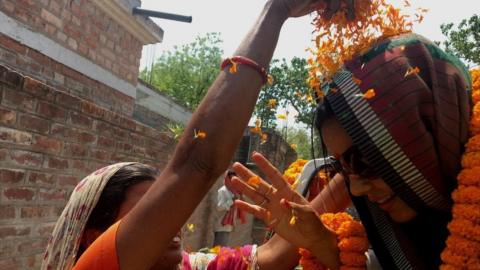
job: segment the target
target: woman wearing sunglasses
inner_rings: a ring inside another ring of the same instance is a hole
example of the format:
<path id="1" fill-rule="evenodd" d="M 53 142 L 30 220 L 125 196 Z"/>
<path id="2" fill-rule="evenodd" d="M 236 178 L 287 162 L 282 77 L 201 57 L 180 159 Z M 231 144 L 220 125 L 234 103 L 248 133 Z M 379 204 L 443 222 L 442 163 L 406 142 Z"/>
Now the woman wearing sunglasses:
<path id="1" fill-rule="evenodd" d="M 318 213 L 342 211 L 350 202 L 354 205 L 367 232 L 368 238 L 383 269 L 438 269 L 441 262 L 440 255 L 448 235 L 447 224 L 451 217 L 451 193 L 455 187 L 464 145 L 468 137 L 468 125 L 470 113 L 470 81 L 467 70 L 461 62 L 440 50 L 435 44 L 417 35 L 408 34 L 385 40 L 369 52 L 346 63 L 345 67 L 334 76 L 332 82 L 324 88 L 325 96 L 317 108 L 315 124 L 329 153 L 341 163 L 340 175 L 310 204 Z M 273 185 L 269 200 L 274 202 L 261 207 L 238 202 L 243 208 L 261 218 L 268 220 L 262 211 L 275 209 L 279 203 L 278 198 L 293 199 L 292 207 L 298 211 L 311 211 L 304 201 L 296 197 L 291 190 L 283 187 L 280 173 L 264 161 L 262 156 L 256 156 L 263 170 Z M 257 204 L 262 201 L 259 190 L 235 181 Z M 334 260 L 336 246 L 326 243 L 322 249 L 334 249 L 317 256 L 318 261 Z M 237 173 L 244 178 L 251 176 L 250 172 L 236 164 Z M 368 99 L 362 96 L 371 88 L 375 89 L 375 97 Z M 420 73 L 407 76 L 405 71 L 418 66 Z M 310 215 L 313 219 L 302 219 L 307 223 L 313 223 L 316 215 Z M 320 225 L 316 231 L 325 234 L 326 229 Z M 290 210 L 284 209 L 286 218 L 291 217 Z M 355 79 L 361 79 L 361 84 L 356 83 Z"/>

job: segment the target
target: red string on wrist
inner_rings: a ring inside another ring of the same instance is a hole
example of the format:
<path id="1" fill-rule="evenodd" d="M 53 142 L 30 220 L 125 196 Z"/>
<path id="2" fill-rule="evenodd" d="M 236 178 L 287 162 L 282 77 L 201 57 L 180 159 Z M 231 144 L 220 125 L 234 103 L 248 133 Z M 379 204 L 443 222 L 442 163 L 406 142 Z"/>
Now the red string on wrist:
<path id="1" fill-rule="evenodd" d="M 268 80 L 268 75 L 265 68 L 260 66 L 258 63 L 246 57 L 240 56 L 232 56 L 234 57 L 224 59 L 221 65 L 221 70 L 230 65 L 234 65 L 233 69 L 230 70 L 231 74 L 236 72 L 236 65 L 239 64 L 248 66 L 252 68 L 258 72 L 262 78 L 264 85 Z"/>

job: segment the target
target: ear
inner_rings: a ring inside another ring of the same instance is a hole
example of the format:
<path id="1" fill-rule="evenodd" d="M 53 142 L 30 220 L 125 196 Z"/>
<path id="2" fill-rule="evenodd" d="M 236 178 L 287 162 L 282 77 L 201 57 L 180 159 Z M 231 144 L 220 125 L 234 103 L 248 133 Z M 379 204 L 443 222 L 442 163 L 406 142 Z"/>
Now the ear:
<path id="1" fill-rule="evenodd" d="M 102 233 L 103 232 L 97 229 L 86 229 L 84 233 L 83 232 L 82 240 L 81 242 L 84 247 L 88 248 Z"/>

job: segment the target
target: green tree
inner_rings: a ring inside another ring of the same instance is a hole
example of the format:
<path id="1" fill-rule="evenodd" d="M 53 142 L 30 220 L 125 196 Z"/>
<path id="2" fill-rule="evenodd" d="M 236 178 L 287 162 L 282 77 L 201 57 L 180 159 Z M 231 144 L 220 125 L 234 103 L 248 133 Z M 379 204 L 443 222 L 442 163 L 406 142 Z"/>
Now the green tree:
<path id="1" fill-rule="evenodd" d="M 175 46 L 173 50 L 162 54 L 156 61 L 151 70 L 144 69 L 140 74 L 140 78 L 150 83 L 158 89 L 175 99 L 178 102 L 193 110 L 197 107 L 218 74 L 223 52 L 220 47 L 222 43 L 219 33 L 209 33 L 204 36 L 198 36 L 193 42 L 179 47 Z"/>
<path id="2" fill-rule="evenodd" d="M 315 107 L 315 103 L 311 94 L 312 92 L 306 81 L 308 77 L 308 72 L 306 60 L 301 58 L 295 57 L 289 63 L 285 59 L 279 60 L 273 60 L 269 72 L 273 79 L 273 84 L 265 87 L 261 92 L 256 106 L 255 115 L 262 120 L 262 126 L 266 127 L 275 128 L 276 124 L 276 111 L 279 106 L 287 109 L 291 107 L 299 113 L 295 121 L 297 123 L 302 123 L 310 126 L 312 122 L 313 111 Z M 272 106 L 271 100 L 276 100 L 276 106 Z"/>
<path id="3" fill-rule="evenodd" d="M 312 142 L 314 145 L 314 153 L 316 158 L 323 156 L 323 152 L 321 149 L 321 144 L 318 136 L 314 132 L 313 137 L 313 142 L 311 136 L 311 130 L 306 128 L 292 128 L 287 129 L 286 134 L 287 132 L 286 139 L 287 143 L 294 147 L 297 153 L 299 159 L 306 159 L 308 160 L 313 159 L 312 150 Z"/>
<path id="4" fill-rule="evenodd" d="M 454 23 L 442 24 L 441 26 L 441 30 L 443 34 L 447 37 L 447 40 L 443 42 L 446 51 L 475 64 L 480 66 L 480 19 L 479 15 L 474 15 L 468 19 L 462 20 L 458 26 L 454 27 Z"/>

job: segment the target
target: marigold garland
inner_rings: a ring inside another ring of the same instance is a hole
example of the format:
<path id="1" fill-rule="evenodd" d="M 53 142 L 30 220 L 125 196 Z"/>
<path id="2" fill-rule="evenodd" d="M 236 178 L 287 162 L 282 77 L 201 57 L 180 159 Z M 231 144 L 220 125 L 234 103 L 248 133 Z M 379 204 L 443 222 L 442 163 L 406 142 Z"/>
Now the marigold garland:
<path id="1" fill-rule="evenodd" d="M 480 269 L 480 69 L 475 69 L 470 72 L 472 79 L 472 95 L 474 104 L 473 111 L 470 123 L 470 129 L 471 137 L 467 143 L 465 152 L 462 158 L 462 170 L 457 177 L 459 186 L 452 194 L 454 205 L 452 209 L 453 219 L 448 225 L 450 235 L 447 239 L 445 248 L 441 255 L 443 265 L 439 268 L 443 270 L 454 269 Z"/>
<path id="2" fill-rule="evenodd" d="M 337 235 L 337 243 L 339 250 L 339 258 L 342 265 L 340 269 L 344 270 L 351 269 L 365 269 L 367 259 L 365 253 L 369 246 L 367 237 L 364 228 L 359 221 L 355 221 L 349 214 L 344 212 L 340 213 L 326 213 L 321 215 L 320 218 L 323 224 Z M 308 251 L 300 249 L 299 252 L 301 256 L 300 263 L 303 270 L 309 270 L 326 269 L 323 265 L 319 264 L 315 257 L 311 255 Z"/>

